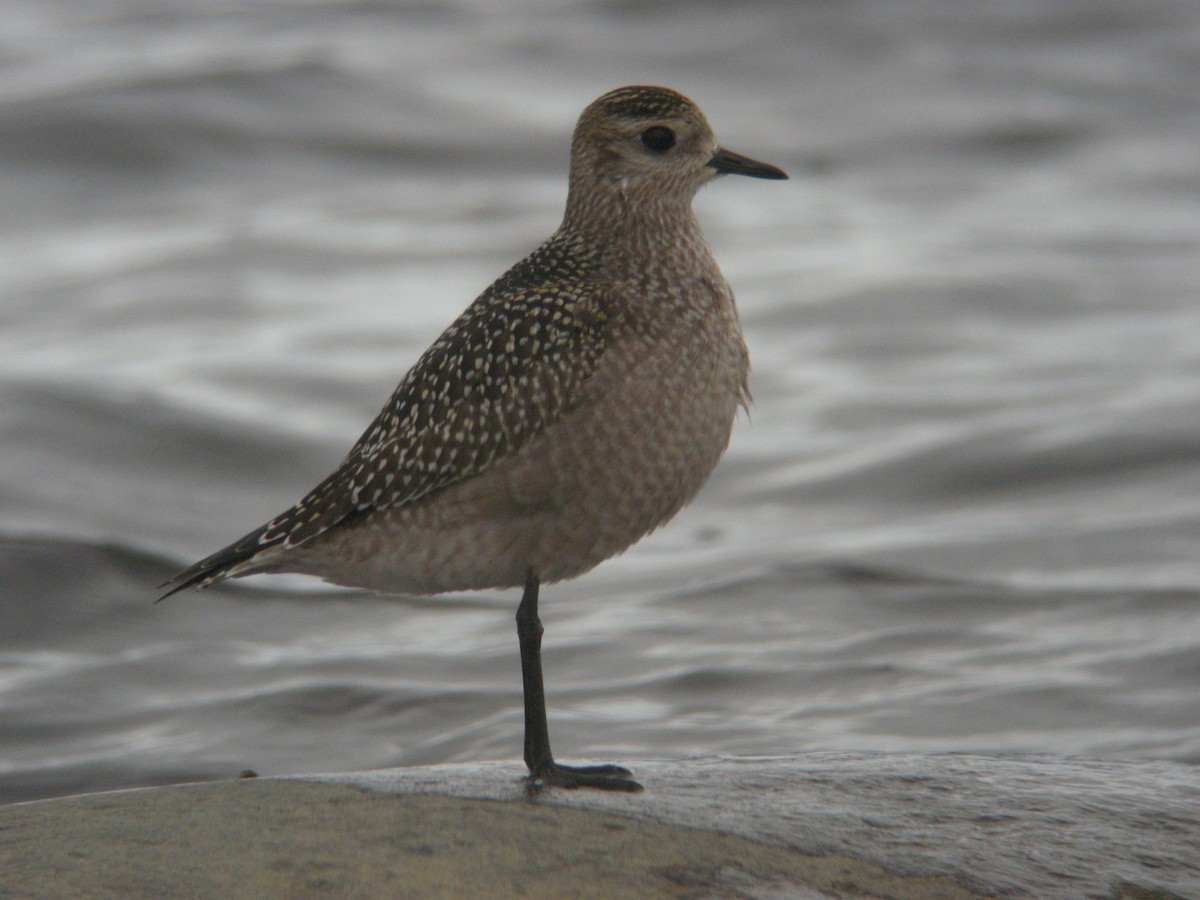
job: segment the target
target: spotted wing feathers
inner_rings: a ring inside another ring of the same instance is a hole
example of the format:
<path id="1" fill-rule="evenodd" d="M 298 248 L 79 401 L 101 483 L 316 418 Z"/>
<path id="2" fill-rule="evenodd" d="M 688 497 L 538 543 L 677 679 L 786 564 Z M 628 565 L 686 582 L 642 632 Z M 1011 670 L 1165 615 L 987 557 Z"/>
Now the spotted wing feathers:
<path id="1" fill-rule="evenodd" d="M 164 597 L 191 585 L 202 587 L 231 576 L 272 568 L 268 562 L 353 516 L 412 503 L 441 488 L 476 475 L 520 447 L 579 401 L 581 390 L 606 345 L 608 318 L 603 299 L 590 288 L 581 254 L 564 254 L 553 240 L 504 275 L 453 323 L 416 363 L 334 473 L 290 509 L 167 582 L 171 589 Z"/>

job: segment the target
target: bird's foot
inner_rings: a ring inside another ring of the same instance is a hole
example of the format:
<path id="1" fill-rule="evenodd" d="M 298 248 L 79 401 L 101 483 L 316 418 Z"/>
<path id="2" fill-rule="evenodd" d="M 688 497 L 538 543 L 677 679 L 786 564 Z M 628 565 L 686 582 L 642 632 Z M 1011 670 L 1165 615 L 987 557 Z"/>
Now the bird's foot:
<path id="1" fill-rule="evenodd" d="M 629 792 L 641 792 L 644 788 L 631 778 L 631 772 L 623 767 L 612 765 L 586 766 L 578 767 L 562 765 L 552 761 L 535 767 L 525 779 L 527 790 L 532 793 L 547 787 L 553 787 L 569 789 L 587 788 Z"/>

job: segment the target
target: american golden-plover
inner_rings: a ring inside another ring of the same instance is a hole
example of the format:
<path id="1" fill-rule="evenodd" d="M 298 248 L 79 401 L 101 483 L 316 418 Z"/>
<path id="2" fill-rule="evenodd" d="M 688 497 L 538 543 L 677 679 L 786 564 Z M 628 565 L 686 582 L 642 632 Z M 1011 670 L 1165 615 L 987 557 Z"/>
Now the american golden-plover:
<path id="1" fill-rule="evenodd" d="M 167 582 L 170 592 L 256 573 L 302 572 L 341 585 L 398 593 L 428 594 L 477 589 L 524 587 L 516 618 L 524 685 L 526 761 L 529 785 L 637 790 L 640 786 L 619 766 L 568 767 L 554 762 L 549 742 L 540 655 L 542 629 L 537 610 L 539 584 L 575 577 L 625 549 L 675 515 L 703 486 L 728 444 L 737 409 L 748 402 L 748 356 L 731 290 L 720 271 L 690 206 L 697 189 L 721 173 L 784 180 L 782 170 L 720 148 L 701 110 L 683 95 L 661 87 L 633 86 L 609 92 L 585 108 L 574 131 L 565 217 L 556 234 L 494 282 L 422 355 L 335 472 L 285 512 Z"/>

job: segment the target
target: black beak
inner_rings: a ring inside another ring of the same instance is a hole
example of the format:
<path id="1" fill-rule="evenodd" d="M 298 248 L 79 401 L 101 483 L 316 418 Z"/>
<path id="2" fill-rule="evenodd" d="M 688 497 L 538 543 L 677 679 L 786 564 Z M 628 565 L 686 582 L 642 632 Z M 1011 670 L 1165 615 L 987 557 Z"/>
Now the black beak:
<path id="1" fill-rule="evenodd" d="M 777 180 L 788 180 L 788 175 L 777 167 L 757 161 L 720 147 L 706 165 L 715 169 L 719 174 L 736 174 L 757 178 Z"/>

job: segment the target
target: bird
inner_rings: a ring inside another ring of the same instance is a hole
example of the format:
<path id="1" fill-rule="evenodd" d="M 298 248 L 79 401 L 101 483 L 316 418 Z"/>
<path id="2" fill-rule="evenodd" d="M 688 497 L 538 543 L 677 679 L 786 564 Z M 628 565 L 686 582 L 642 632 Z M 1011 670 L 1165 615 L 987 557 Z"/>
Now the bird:
<path id="1" fill-rule="evenodd" d="M 394 594 L 427 595 L 470 590 L 523 588 L 516 619 L 523 682 L 525 782 L 531 791 L 553 788 L 641 791 L 630 770 L 618 765 L 570 766 L 556 762 L 550 748 L 541 660 L 540 585 L 578 577 L 661 526 L 694 498 L 726 450 L 739 408 L 749 408 L 749 358 L 734 299 L 691 207 L 698 189 L 723 174 L 781 181 L 784 170 L 722 148 L 698 105 L 671 88 L 637 85 L 611 90 L 583 109 L 573 132 L 565 213 L 558 231 L 489 286 L 414 363 L 380 412 L 335 470 L 294 506 L 165 582 L 161 600 L 183 589 L 259 573 L 303 573 L 343 586 Z"/>

